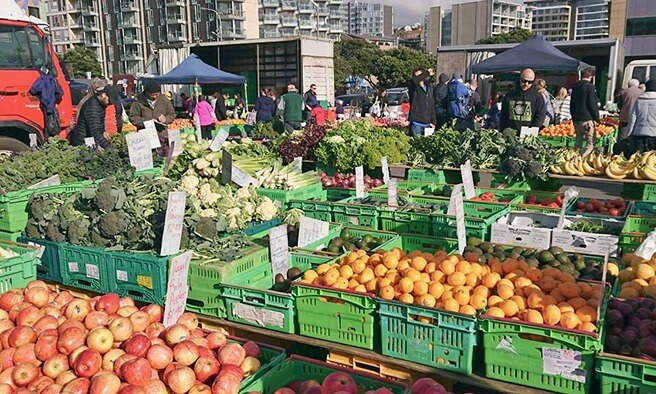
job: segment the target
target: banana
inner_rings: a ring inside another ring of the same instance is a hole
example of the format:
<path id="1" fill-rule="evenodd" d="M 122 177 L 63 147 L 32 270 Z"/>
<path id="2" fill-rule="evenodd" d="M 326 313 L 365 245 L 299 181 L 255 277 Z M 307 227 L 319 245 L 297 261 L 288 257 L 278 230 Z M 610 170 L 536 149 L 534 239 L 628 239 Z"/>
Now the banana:
<path id="1" fill-rule="evenodd" d="M 562 169 L 560 165 L 554 165 L 550 166 L 550 173 L 557 174 L 563 174 L 563 173 Z"/>
<path id="2" fill-rule="evenodd" d="M 639 164 L 642 165 L 646 165 L 648 160 L 651 156 L 653 152 L 650 151 L 650 152 L 643 153 L 640 157 Z"/>
<path id="3" fill-rule="evenodd" d="M 650 154 L 646 161 L 646 165 L 647 165 L 653 168 L 654 167 L 656 167 L 656 154 Z"/>
<path id="4" fill-rule="evenodd" d="M 648 166 L 644 166 L 640 167 L 641 175 L 645 178 L 654 181 L 656 181 L 656 170 L 654 167 Z"/>
<path id="5" fill-rule="evenodd" d="M 564 170 L 567 175 L 572 176 L 576 176 L 578 175 L 572 163 L 571 162 L 567 162 L 565 163 L 564 164 Z"/>
<path id="6" fill-rule="evenodd" d="M 574 173 L 578 176 L 585 176 L 585 172 L 582 169 L 581 164 L 581 160 L 579 159 L 572 163 L 571 167 Z"/>
<path id="7" fill-rule="evenodd" d="M 615 175 L 615 174 L 611 172 L 611 166 L 610 166 L 606 168 L 605 172 L 606 176 L 612 179 L 624 179 L 626 176 L 626 174 L 619 175 Z"/>
<path id="8" fill-rule="evenodd" d="M 640 166 L 636 165 L 633 170 L 632 173 L 633 178 L 640 180 L 644 179 L 640 171 Z"/>
<path id="9" fill-rule="evenodd" d="M 588 164 L 587 160 L 583 160 L 582 162 L 582 166 L 583 172 L 587 175 L 595 175 L 597 174 L 597 170 L 593 167 L 592 167 Z"/>

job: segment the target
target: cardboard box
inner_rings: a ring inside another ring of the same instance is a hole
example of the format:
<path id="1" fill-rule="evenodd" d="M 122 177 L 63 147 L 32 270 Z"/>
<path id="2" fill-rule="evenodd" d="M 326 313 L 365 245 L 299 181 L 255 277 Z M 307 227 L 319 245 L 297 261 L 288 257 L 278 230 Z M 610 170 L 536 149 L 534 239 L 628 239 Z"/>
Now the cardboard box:
<path id="1" fill-rule="evenodd" d="M 568 225 L 574 222 L 587 221 L 597 224 L 601 224 L 608 227 L 623 228 L 624 221 L 609 219 L 602 219 L 579 217 L 573 217 L 567 216 L 562 229 L 554 229 L 552 232 L 552 246 L 556 246 L 562 248 L 565 252 L 601 256 L 608 252 L 610 257 L 614 257 L 618 256 L 619 250 L 619 241 L 620 237 L 615 235 L 590 233 L 567 230 Z"/>
<path id="2" fill-rule="evenodd" d="M 511 212 L 493 223 L 491 229 L 491 242 L 515 246 L 534 248 L 540 250 L 546 250 L 551 246 L 552 230 L 557 227 L 559 219 L 558 215 L 528 212 Z"/>

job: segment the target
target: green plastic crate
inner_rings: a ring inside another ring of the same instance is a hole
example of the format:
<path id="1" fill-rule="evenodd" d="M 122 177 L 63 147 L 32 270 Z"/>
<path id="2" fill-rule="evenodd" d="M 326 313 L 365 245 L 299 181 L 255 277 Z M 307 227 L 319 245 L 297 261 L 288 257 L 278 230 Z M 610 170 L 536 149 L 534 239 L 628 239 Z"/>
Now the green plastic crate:
<path id="1" fill-rule="evenodd" d="M 381 250 L 388 251 L 394 248 L 402 248 L 402 243 L 400 238 L 397 234 L 393 232 L 383 231 L 378 231 L 368 228 L 347 226 L 348 230 L 350 231 L 351 235 L 358 237 L 363 237 L 367 235 L 370 235 L 376 238 L 380 238 L 384 241 L 379 246 L 372 249 L 375 251 Z"/>
<path id="2" fill-rule="evenodd" d="M 507 183 L 505 179 L 505 174 L 498 173 L 492 175 L 490 184 L 492 188 L 496 188 L 502 186 L 507 189 L 520 190 L 555 191 L 559 191 L 563 184 L 557 179 L 548 179 L 546 182 L 539 179 L 528 179 L 525 181 L 518 181 Z"/>
<path id="3" fill-rule="evenodd" d="M 46 280 L 52 282 L 61 284 L 62 280 L 60 264 L 60 254 L 59 249 L 61 244 L 53 241 L 42 239 L 35 239 L 24 237 L 19 237 L 18 242 L 26 244 L 33 244 L 44 247 L 44 251 L 36 267 L 38 279 Z"/>
<path id="4" fill-rule="evenodd" d="M 14 191 L 4 194 L 0 194 L 0 231 L 11 232 L 20 232 L 24 230 L 29 217 L 28 210 L 28 204 L 31 195 L 35 193 L 63 193 L 72 194 L 85 187 L 89 186 L 93 183 L 89 181 L 82 181 L 78 182 L 35 189 L 27 189 Z"/>
<path id="5" fill-rule="evenodd" d="M 616 394 L 620 393 L 633 394 L 646 394 L 656 392 L 656 364 L 643 360 L 616 355 L 602 352 L 597 354 L 595 371 L 599 384 L 599 393 L 604 394 Z"/>
<path id="6" fill-rule="evenodd" d="M 643 242 L 647 235 L 647 234 L 656 229 L 656 217 L 650 217 L 628 216 L 626 219 L 624 226 L 620 235 L 620 243 L 623 253 L 628 253 L 634 251 Z"/>
<path id="7" fill-rule="evenodd" d="M 164 305 L 166 297 L 168 272 L 169 256 L 164 257 L 140 253 L 118 252 L 108 252 L 110 265 L 107 272 L 109 276 L 108 278 L 110 291 L 118 294 L 122 296 L 129 296 L 140 302 Z"/>
<path id="8" fill-rule="evenodd" d="M 524 192 L 519 190 L 487 188 L 481 188 L 475 187 L 475 195 L 479 196 L 487 192 L 492 192 L 497 200 L 507 199 L 509 201 L 502 204 L 512 204 L 521 202 L 524 196 Z M 450 196 L 439 196 L 429 195 L 436 190 L 444 187 L 444 185 L 432 184 L 434 185 L 424 185 L 411 192 L 411 196 L 418 198 L 423 197 L 427 199 L 435 199 L 441 201 L 450 199 Z M 490 202 L 480 201 L 475 201 L 482 203 L 502 203 L 499 201 Z"/>
<path id="9" fill-rule="evenodd" d="M 416 250 L 433 254 L 440 250 L 444 251 L 449 254 L 453 253 L 458 251 L 458 239 L 441 238 L 428 236 L 422 236 L 414 234 L 412 235 L 405 235 L 401 234 L 402 245 L 402 249 L 408 253 Z"/>
<path id="10" fill-rule="evenodd" d="M 336 259 L 340 256 L 339 255 L 325 252 L 313 251 L 302 249 L 295 249 L 290 252 L 291 261 L 296 261 L 295 264 L 300 265 L 317 266 L 321 264 L 327 263 Z"/>
<path id="11" fill-rule="evenodd" d="M 374 229 L 379 229 L 379 208 L 373 205 L 357 204 L 353 204 L 357 197 L 350 197 L 348 198 L 332 204 L 332 213 L 334 221 L 340 223 L 347 225 L 367 227 Z"/>
<path id="12" fill-rule="evenodd" d="M 202 260 L 192 260 L 189 269 L 189 283 L 202 285 L 208 288 L 216 288 L 222 283 L 233 279 L 244 273 L 265 265 L 270 264 L 269 252 L 268 249 L 257 245 L 254 245 L 243 251 L 243 257 L 230 262 L 212 261 L 209 264 Z"/>
<path id="13" fill-rule="evenodd" d="M 656 202 L 656 184 L 650 183 L 624 183 L 622 188 L 621 197 L 627 199 L 640 200 L 650 202 Z"/>
<path id="14" fill-rule="evenodd" d="M 342 372 L 351 376 L 359 388 L 359 392 L 363 392 L 369 390 L 373 391 L 382 388 L 387 388 L 394 394 L 401 394 L 405 392 L 406 384 L 357 371 L 343 367 L 296 355 L 292 355 L 287 360 L 271 369 L 255 383 L 244 387 L 241 392 L 269 394 L 274 392 L 279 389 L 287 386 L 295 381 L 314 380 L 321 382 L 329 375 L 336 372 Z"/>
<path id="15" fill-rule="evenodd" d="M 415 209 L 406 211 L 401 207 L 395 211 L 387 207 L 379 209 L 380 223 L 380 227 L 382 230 L 394 232 L 401 234 L 431 235 L 434 219 L 430 209 L 417 213 Z"/>
<path id="16" fill-rule="evenodd" d="M 633 215 L 647 217 L 656 217 L 656 203 L 651 202 L 639 201 L 635 201 L 632 206 L 630 210 L 629 215 Z"/>
<path id="17" fill-rule="evenodd" d="M 576 204 L 580 201 L 584 202 L 586 205 L 591 199 L 588 198 L 578 197 L 576 199 L 572 200 L 566 210 L 566 215 L 573 216 L 580 216 L 593 218 L 606 219 L 613 219 L 620 220 L 628 215 L 632 208 L 633 202 L 628 202 L 626 208 L 625 212 L 621 215 L 615 217 L 608 214 L 604 215 L 604 214 L 593 213 L 583 212 L 576 212 Z M 608 200 L 605 199 L 601 199 L 597 200 L 603 203 Z"/>
<path id="18" fill-rule="evenodd" d="M 515 210 L 529 212 L 543 213 L 560 214 L 561 208 L 551 208 L 547 206 L 534 205 L 527 204 L 528 198 L 532 195 L 536 197 L 538 202 L 546 199 L 553 200 L 559 196 L 564 196 L 563 193 L 557 192 L 529 191 L 526 191 L 521 201 L 516 202 L 511 204 L 512 209 Z"/>
<path id="19" fill-rule="evenodd" d="M 292 200 L 288 202 L 288 206 L 291 210 L 293 208 L 302 210 L 308 218 L 313 218 L 319 220 L 330 222 L 332 221 L 332 203 L 329 201 L 315 201 Z"/>
<path id="20" fill-rule="evenodd" d="M 0 231 L 0 240 L 15 242 L 17 242 L 20 237 L 21 237 L 22 233 L 23 232 L 10 232 Z"/>
<path id="21" fill-rule="evenodd" d="M 545 390 L 563 393 L 588 393 L 593 385 L 595 353 L 602 349 L 602 343 L 599 335 L 564 329 L 551 326 L 520 323 L 507 319 L 489 318 L 484 316 L 479 319 L 479 325 L 483 340 L 485 372 L 485 377 L 520 384 Z M 572 379 L 559 375 L 545 373 L 544 368 L 543 353 L 545 348 L 556 349 L 573 352 L 580 352 L 575 356 L 582 362 L 576 371 L 580 380 Z M 603 318 L 598 325 L 603 328 Z M 602 307 L 602 316 L 606 312 Z"/>
<path id="22" fill-rule="evenodd" d="M 318 285 L 309 285 L 295 282 L 292 287 L 292 292 L 295 302 L 299 333 L 301 335 L 366 349 L 374 349 L 375 329 L 380 327 L 376 321 L 376 301 L 373 295 L 346 290 L 340 290 Z"/>
<path id="23" fill-rule="evenodd" d="M 477 202 L 465 201 L 464 204 L 466 233 L 468 237 L 472 236 L 484 240 L 489 240 L 491 224 L 504 215 L 509 211 L 510 207 L 505 204 L 501 204 L 489 203 L 481 204 Z M 457 230 L 456 217 L 443 214 L 434 214 L 435 222 L 433 229 L 433 233 L 428 235 L 449 238 L 457 238 Z"/>
<path id="24" fill-rule="evenodd" d="M 573 146 L 572 139 L 568 137 L 552 136 L 540 136 L 540 140 L 552 147 L 558 148 L 563 147 L 568 147 Z"/>
<path id="25" fill-rule="evenodd" d="M 291 190 L 268 189 L 262 188 L 255 189 L 258 195 L 269 197 L 272 200 L 279 201 L 286 204 L 289 200 L 304 200 L 321 199 L 324 195 L 322 187 L 317 179 L 317 183 Z"/>
<path id="26" fill-rule="evenodd" d="M 354 197 L 356 194 L 356 189 L 346 188 L 348 189 L 342 188 L 329 187 L 325 189 L 327 196 L 327 201 L 339 201 L 350 197 Z"/>
<path id="27" fill-rule="evenodd" d="M 274 227 L 278 226 L 282 222 L 282 218 L 276 218 L 269 221 L 261 222 L 252 224 L 251 226 L 245 229 L 241 230 L 241 234 L 242 233 L 247 236 L 251 236 L 258 233 L 269 230 Z"/>
<path id="28" fill-rule="evenodd" d="M 261 351 L 261 354 L 259 358 L 261 365 L 260 369 L 249 376 L 244 378 L 240 385 L 240 393 L 248 392 L 244 389 L 252 385 L 257 385 L 267 373 L 281 364 L 286 360 L 286 353 L 284 349 L 259 342 L 255 342 L 259 347 Z M 228 342 L 235 342 L 243 345 L 245 343 L 249 340 L 232 336 L 227 336 Z"/>
<path id="29" fill-rule="evenodd" d="M 464 374 L 468 375 L 472 373 L 473 366 L 474 350 L 477 340 L 477 321 L 476 317 L 406 304 L 395 301 L 385 300 L 378 298 L 378 302 L 381 330 L 382 354 L 387 356 Z M 419 318 L 426 318 L 431 322 L 421 322 Z"/>
<path id="30" fill-rule="evenodd" d="M 110 254 L 103 249 L 99 248 L 72 245 L 67 243 L 61 243 L 59 247 L 59 258 L 60 272 L 62 279 L 62 284 L 81 289 L 103 294 L 110 293 L 110 281 L 109 270 L 111 266 Z"/>
<path id="31" fill-rule="evenodd" d="M 443 170 L 434 169 L 418 168 L 412 168 L 408 170 L 407 175 L 407 179 L 411 181 L 418 181 L 436 183 L 445 184 L 447 183 L 445 174 Z"/>
<path id="32" fill-rule="evenodd" d="M 0 241 L 0 247 L 16 252 L 19 256 L 16 256 L 0 260 L 0 294 L 10 290 L 25 287 L 31 281 L 36 280 L 36 267 L 38 262 L 37 258 L 38 248 L 32 246 L 6 241 Z"/>

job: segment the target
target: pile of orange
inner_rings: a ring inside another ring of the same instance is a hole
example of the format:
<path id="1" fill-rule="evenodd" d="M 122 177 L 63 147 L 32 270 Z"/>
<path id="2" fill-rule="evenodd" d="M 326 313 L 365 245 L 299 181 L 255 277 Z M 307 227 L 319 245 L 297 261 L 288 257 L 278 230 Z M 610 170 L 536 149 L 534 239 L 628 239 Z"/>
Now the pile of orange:
<path id="1" fill-rule="evenodd" d="M 489 259 L 489 265 L 478 263 L 480 257 L 472 252 L 463 257 L 459 255 L 449 255 L 441 250 L 433 254 L 416 251 L 407 254 L 396 248 L 388 252 L 378 251 L 369 256 L 365 251 L 357 250 L 344 257 L 337 263 L 321 265 L 304 273 L 302 282 L 361 292 L 373 293 L 386 300 L 397 300 L 405 303 L 471 315 L 484 311 L 487 315 L 588 331 L 596 331 L 597 308 L 602 290 L 601 285 L 581 282 L 577 284 L 574 277 L 555 268 L 542 270 L 530 267 L 526 261 Z"/>
<path id="2" fill-rule="evenodd" d="M 567 121 L 556 125 L 552 125 L 542 129 L 539 133 L 540 136 L 551 137 L 551 136 L 568 137 L 572 137 L 576 136 L 575 128 L 571 121 Z M 596 123 L 596 132 L 597 136 L 604 136 L 612 133 L 615 131 L 615 127 L 606 124 Z"/>
<path id="3" fill-rule="evenodd" d="M 169 126 L 168 124 L 168 128 L 175 129 L 189 128 L 193 128 L 194 126 L 191 120 L 190 119 L 176 118 Z"/>
<path id="4" fill-rule="evenodd" d="M 627 267 L 617 273 L 621 285 L 621 289 L 618 298 L 627 299 L 648 296 L 656 296 L 656 253 L 648 260 L 642 258 L 632 253 L 628 253 L 623 256 L 623 260 Z"/>

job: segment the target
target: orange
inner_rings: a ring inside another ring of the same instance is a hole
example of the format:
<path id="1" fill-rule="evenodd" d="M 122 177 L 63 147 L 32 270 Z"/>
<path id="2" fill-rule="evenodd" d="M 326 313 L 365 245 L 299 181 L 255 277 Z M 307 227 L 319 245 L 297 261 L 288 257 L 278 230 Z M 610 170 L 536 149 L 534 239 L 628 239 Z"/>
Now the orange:
<path id="1" fill-rule="evenodd" d="M 339 271 L 336 269 L 332 268 L 327 271 L 323 277 L 323 281 L 327 286 L 331 286 L 336 282 L 339 277 Z"/>
<path id="2" fill-rule="evenodd" d="M 465 284 L 468 286 L 472 287 L 476 287 L 480 282 L 479 276 L 473 272 L 469 272 L 471 273 L 466 274 L 466 279 Z"/>
<path id="3" fill-rule="evenodd" d="M 409 268 L 404 271 L 403 272 L 403 276 L 415 282 L 421 279 L 421 273 L 415 269 L 413 268 Z"/>
<path id="4" fill-rule="evenodd" d="M 416 282 L 415 281 L 412 294 L 416 297 L 418 297 L 427 294 L 429 289 L 429 285 L 428 282 L 422 281 L 421 280 Z"/>
<path id="5" fill-rule="evenodd" d="M 448 276 L 447 281 L 450 285 L 455 286 L 460 286 L 465 284 L 466 280 L 466 275 L 461 272 L 457 271 L 455 272 L 454 272 Z"/>
<path id="6" fill-rule="evenodd" d="M 526 297 L 527 297 L 536 292 L 542 293 L 542 291 L 537 285 L 533 284 L 531 284 L 523 289 L 524 295 Z"/>
<path id="7" fill-rule="evenodd" d="M 499 307 L 504 313 L 505 317 L 512 317 L 516 315 L 519 311 L 519 309 L 517 305 L 514 301 L 510 300 L 504 300 L 499 306 Z"/>
<path id="8" fill-rule="evenodd" d="M 505 274 L 502 263 L 497 260 L 495 261 L 490 260 L 489 264 L 492 272 L 496 273 L 500 275 L 505 275 Z"/>
<path id="9" fill-rule="evenodd" d="M 596 310 L 591 307 L 587 305 L 577 309 L 575 313 L 581 321 L 581 322 L 586 323 L 595 323 L 597 320 L 597 315 Z"/>
<path id="10" fill-rule="evenodd" d="M 513 289 L 509 286 L 505 284 L 498 284 L 496 288 L 497 295 L 503 299 L 506 300 L 511 298 L 514 294 L 514 293 Z"/>
<path id="11" fill-rule="evenodd" d="M 530 309 L 526 311 L 526 313 L 523 320 L 525 320 L 532 323 L 542 324 L 544 323 L 542 314 L 536 310 Z"/>
<path id="12" fill-rule="evenodd" d="M 471 265 L 468 261 L 464 260 L 458 262 L 455 267 L 456 271 L 461 272 L 465 274 L 467 274 L 471 272 Z"/>
<path id="13" fill-rule="evenodd" d="M 469 315 L 476 315 L 476 309 L 474 308 L 470 305 L 462 305 L 459 310 L 459 313 L 461 313 Z"/>
<path id="14" fill-rule="evenodd" d="M 504 301 L 501 297 L 494 295 L 493 295 L 488 298 L 488 306 L 493 306 L 491 307 L 497 306 L 503 302 Z"/>
<path id="15" fill-rule="evenodd" d="M 577 310 L 582 307 L 587 305 L 587 301 L 584 299 L 580 297 L 576 297 L 569 300 L 566 302 L 569 304 L 575 309 L 573 310 Z"/>
<path id="16" fill-rule="evenodd" d="M 493 288 L 495 287 L 497 283 L 501 278 L 499 274 L 495 272 L 485 274 L 482 278 L 482 284 L 487 287 L 489 288 Z"/>
<path id="17" fill-rule="evenodd" d="M 545 291 L 545 292 L 549 292 L 558 286 L 558 282 L 552 277 L 548 276 L 547 277 L 543 277 L 541 281 L 539 283 L 539 287 Z"/>
<path id="18" fill-rule="evenodd" d="M 518 307 L 520 311 L 526 309 L 526 302 L 525 298 L 518 295 L 516 295 L 510 298 Z"/>
<path id="19" fill-rule="evenodd" d="M 490 295 L 490 291 L 486 286 L 480 285 L 478 286 L 476 286 L 473 291 L 474 294 L 479 294 L 481 295 L 487 299 Z"/>
<path id="20" fill-rule="evenodd" d="M 438 270 L 437 270 L 431 274 L 431 281 L 437 281 L 443 283 L 447 282 L 446 281 L 446 276 L 442 271 Z"/>
<path id="21" fill-rule="evenodd" d="M 480 261 L 480 257 L 478 254 L 469 252 L 471 253 L 467 253 L 464 255 L 465 261 L 472 263 L 478 262 Z"/>
<path id="22" fill-rule="evenodd" d="M 419 280 L 427 282 L 430 282 L 431 280 L 431 279 L 430 275 L 424 272 L 420 273 L 420 278 Z"/>
<path id="23" fill-rule="evenodd" d="M 497 284 L 497 287 L 499 284 L 503 284 L 508 286 L 512 288 L 513 289 L 515 288 L 514 284 L 511 280 L 504 278 L 501 278 Z"/>
<path id="24" fill-rule="evenodd" d="M 401 292 L 406 293 L 410 293 L 413 291 L 414 287 L 414 283 L 411 279 L 407 278 L 402 278 L 399 282 L 398 284 L 401 291 Z"/>
<path id="25" fill-rule="evenodd" d="M 577 284 L 581 290 L 581 292 L 580 296 L 587 300 L 588 299 L 593 295 L 592 292 L 592 287 L 587 283 L 579 282 Z"/>
<path id="26" fill-rule="evenodd" d="M 303 279 L 311 283 L 315 279 L 318 277 L 318 273 L 314 270 L 306 270 L 303 275 Z"/>
<path id="27" fill-rule="evenodd" d="M 564 302 L 568 299 L 562 295 L 559 287 L 555 287 L 549 294 L 549 295 L 555 298 L 558 303 Z"/>
<path id="28" fill-rule="evenodd" d="M 532 284 L 532 282 L 529 278 L 523 277 L 519 277 L 515 279 L 514 283 L 516 288 L 524 288 Z"/>
<path id="29" fill-rule="evenodd" d="M 349 280 L 346 278 L 342 277 L 338 277 L 334 284 L 332 286 L 335 288 L 342 289 L 346 289 L 348 288 Z"/>
<path id="30" fill-rule="evenodd" d="M 562 302 L 557 305 L 561 313 L 561 314 L 567 312 L 574 312 L 575 310 L 570 304 L 566 302 Z"/>
<path id="31" fill-rule="evenodd" d="M 444 309 L 448 311 L 454 312 L 458 312 L 460 309 L 460 305 L 455 299 L 451 298 L 445 300 L 443 306 Z"/>
<path id="32" fill-rule="evenodd" d="M 384 277 L 388 270 L 388 269 L 383 263 L 376 265 L 374 269 L 374 275 L 377 277 Z"/>
<path id="33" fill-rule="evenodd" d="M 575 281 L 575 279 L 573 275 L 567 272 L 563 272 L 558 276 L 557 280 L 563 283 L 574 283 Z"/>
<path id="34" fill-rule="evenodd" d="M 364 270 L 366 267 L 366 263 L 360 260 L 357 260 L 352 263 L 351 264 L 350 266 L 352 270 L 355 274 L 359 274 L 364 271 Z"/>
<path id="35" fill-rule="evenodd" d="M 396 284 L 401 279 L 401 275 L 397 272 L 392 272 L 388 271 L 385 276 L 385 278 L 389 279 L 392 282 Z"/>
<path id="36" fill-rule="evenodd" d="M 316 271 L 318 275 L 322 275 L 328 271 L 331 267 L 332 266 L 326 263 L 325 263 L 320 265 L 319 265 L 316 270 Z"/>
<path id="37" fill-rule="evenodd" d="M 549 295 L 545 295 L 543 298 L 544 305 L 549 305 L 551 304 L 556 305 L 558 304 L 557 300 L 553 297 Z"/>
<path id="38" fill-rule="evenodd" d="M 431 274 L 437 270 L 437 266 L 435 262 L 429 262 L 424 269 L 424 272 L 430 275 Z"/>
<path id="39" fill-rule="evenodd" d="M 384 278 L 378 278 L 378 287 L 380 288 L 384 286 L 390 286 L 393 284 L 391 279 L 390 279 L 386 277 Z"/>
<path id="40" fill-rule="evenodd" d="M 542 279 L 543 275 L 542 271 L 538 268 L 530 267 L 526 273 L 526 275 L 533 283 L 537 283 L 538 282 Z"/>
<path id="41" fill-rule="evenodd" d="M 365 286 L 361 284 L 357 286 L 352 290 L 359 292 L 365 292 L 367 291 Z"/>
<path id="42" fill-rule="evenodd" d="M 561 319 L 562 315 L 560 310 L 558 306 L 554 305 L 548 305 L 543 309 L 542 313 L 545 324 L 555 325 L 559 323 Z M 570 311 L 565 313 L 571 313 Z"/>
<path id="43" fill-rule="evenodd" d="M 374 292 L 376 291 L 378 287 L 378 283 L 377 279 L 373 279 L 367 282 L 366 281 L 365 287 L 368 292 Z"/>
<path id="44" fill-rule="evenodd" d="M 411 261 L 411 266 L 418 271 L 423 271 L 427 264 L 427 262 L 425 258 L 421 256 L 416 256 L 418 257 L 414 257 Z"/>
<path id="45" fill-rule="evenodd" d="M 393 287 L 389 286 L 384 286 L 380 288 L 379 294 L 381 298 L 388 300 L 392 300 L 394 297 L 394 291 Z"/>
<path id="46" fill-rule="evenodd" d="M 574 313 L 570 312 L 565 312 L 567 313 L 562 314 L 560 321 L 561 326 L 570 329 L 576 328 L 581 322 L 578 316 Z"/>
<path id="47" fill-rule="evenodd" d="M 355 279 L 352 278 L 348 280 L 348 288 L 351 289 L 352 289 L 356 287 L 361 284 Z"/>
<path id="48" fill-rule="evenodd" d="M 461 306 L 469 304 L 470 298 L 470 296 L 469 291 L 464 288 L 460 288 L 454 293 L 453 297 Z"/>
<path id="49" fill-rule="evenodd" d="M 397 268 L 399 264 L 399 262 L 395 255 L 387 254 L 383 257 L 382 263 L 389 269 Z"/>
<path id="50" fill-rule="evenodd" d="M 488 309 L 485 314 L 491 316 L 500 318 L 504 318 L 505 316 L 505 314 L 501 308 L 497 307 L 492 307 Z"/>
<path id="51" fill-rule="evenodd" d="M 397 270 L 401 272 L 404 270 L 409 268 L 410 266 L 410 261 L 406 259 L 402 260 L 400 260 L 398 265 L 396 268 Z"/>
<path id="52" fill-rule="evenodd" d="M 520 296 L 525 297 L 525 294 L 523 289 L 521 288 L 516 288 L 513 290 L 515 295 L 519 295 Z"/>
<path id="53" fill-rule="evenodd" d="M 519 268 L 519 263 L 516 259 L 508 258 L 502 264 L 502 268 L 505 274 L 507 274 L 516 270 Z"/>
<path id="54" fill-rule="evenodd" d="M 544 299 L 545 295 L 541 293 L 537 292 L 533 293 L 527 297 L 527 303 L 528 307 L 532 309 L 543 310 L 546 304 L 545 305 Z"/>
<path id="55" fill-rule="evenodd" d="M 350 266 L 346 265 L 339 267 L 339 272 L 341 277 L 348 278 L 350 279 L 353 275 L 354 274 L 352 269 Z"/>
<path id="56" fill-rule="evenodd" d="M 475 275 L 481 276 L 483 273 L 483 269 L 481 265 L 477 262 L 472 262 L 470 265 L 470 273 L 477 274 Z"/>
<path id="57" fill-rule="evenodd" d="M 577 297 L 581 294 L 581 290 L 580 288 L 576 283 L 572 282 L 564 282 L 559 286 L 560 292 L 560 294 L 568 299 L 576 298 Z"/>
<path id="58" fill-rule="evenodd" d="M 442 261 L 439 266 L 439 268 L 444 274 L 449 275 L 455 272 L 455 267 L 456 263 L 451 261 L 452 260 L 447 259 L 447 260 Z"/>
<path id="59" fill-rule="evenodd" d="M 597 327 L 592 323 L 588 322 L 583 322 L 579 327 L 580 330 L 585 331 L 591 332 L 595 332 L 597 331 Z"/>
<path id="60" fill-rule="evenodd" d="M 399 301 L 410 304 L 414 303 L 414 298 L 411 294 L 407 293 L 404 293 L 399 297 Z"/>
<path id="61" fill-rule="evenodd" d="M 527 262 L 523 260 L 520 260 L 519 263 L 519 270 L 520 270 L 524 273 L 525 273 L 531 268 Z"/>
<path id="62" fill-rule="evenodd" d="M 487 305 L 487 301 L 488 301 L 486 297 L 480 294 L 475 293 L 470 297 L 470 301 L 469 304 L 477 310 L 481 310 L 485 308 Z"/>
<path id="63" fill-rule="evenodd" d="M 442 284 L 438 282 L 432 282 L 429 284 L 429 288 L 428 292 L 437 300 L 441 298 L 444 291 L 444 288 Z"/>
<path id="64" fill-rule="evenodd" d="M 375 276 L 372 268 L 368 267 L 367 267 L 360 273 L 358 277 L 358 281 L 362 284 L 364 284 L 375 278 Z"/>
<path id="65" fill-rule="evenodd" d="M 360 257 L 357 253 L 350 253 L 346 258 L 348 263 L 350 263 L 354 261 Z"/>
<path id="66" fill-rule="evenodd" d="M 591 298 L 587 301 L 587 305 L 595 309 L 595 310 L 597 309 L 599 304 L 599 300 L 596 298 Z"/>
<path id="67" fill-rule="evenodd" d="M 416 300 L 418 305 L 431 308 L 435 307 L 436 303 L 436 299 L 430 294 L 427 294 L 423 295 L 417 299 Z"/>

